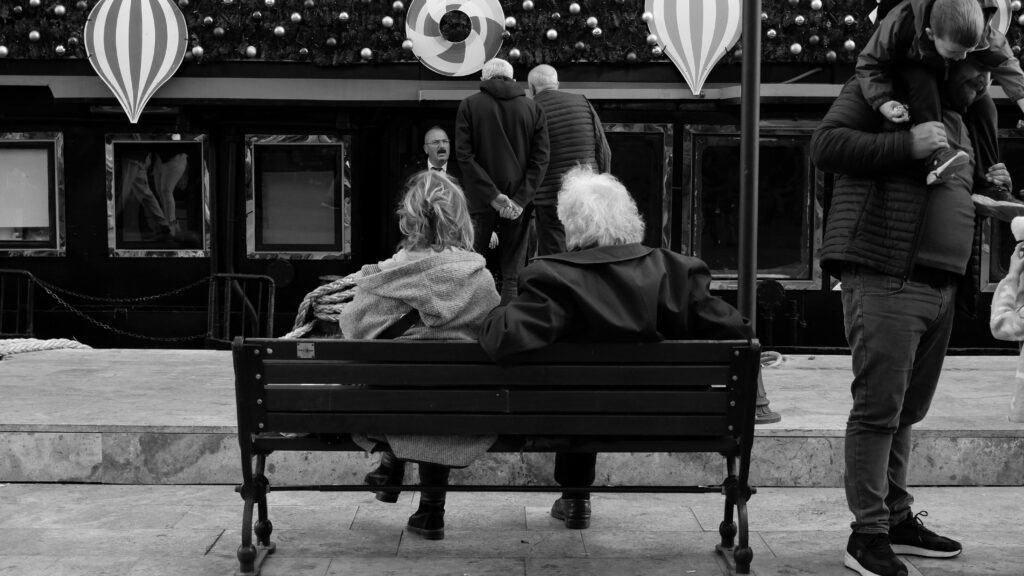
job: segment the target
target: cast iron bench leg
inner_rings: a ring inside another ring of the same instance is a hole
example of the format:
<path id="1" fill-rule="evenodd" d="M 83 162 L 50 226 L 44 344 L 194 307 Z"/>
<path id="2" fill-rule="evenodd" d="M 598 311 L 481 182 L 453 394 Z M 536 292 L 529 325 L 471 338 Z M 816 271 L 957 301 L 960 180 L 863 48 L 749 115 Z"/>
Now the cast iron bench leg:
<path id="1" fill-rule="evenodd" d="M 734 487 L 736 482 L 735 471 L 735 458 L 729 455 L 725 455 L 727 466 L 727 476 L 723 484 L 723 491 L 725 498 L 724 519 L 720 524 L 719 531 L 722 539 L 719 548 L 722 550 L 731 550 L 734 545 L 734 539 L 737 532 L 737 528 L 736 524 L 733 520 L 733 511 L 736 504 Z"/>
<path id="2" fill-rule="evenodd" d="M 275 551 L 276 545 L 269 540 L 273 524 L 269 521 L 266 498 L 269 487 L 269 482 L 263 473 L 265 468 L 265 455 L 258 455 L 255 477 L 247 467 L 243 469 L 244 484 L 236 488 L 244 500 L 242 527 L 242 541 L 236 553 L 239 563 L 238 576 L 258 576 L 262 565 L 268 555 Z M 258 521 L 253 526 L 253 508 L 255 504 L 258 508 Z M 254 530 L 257 538 L 258 547 L 253 545 L 252 538 Z"/>

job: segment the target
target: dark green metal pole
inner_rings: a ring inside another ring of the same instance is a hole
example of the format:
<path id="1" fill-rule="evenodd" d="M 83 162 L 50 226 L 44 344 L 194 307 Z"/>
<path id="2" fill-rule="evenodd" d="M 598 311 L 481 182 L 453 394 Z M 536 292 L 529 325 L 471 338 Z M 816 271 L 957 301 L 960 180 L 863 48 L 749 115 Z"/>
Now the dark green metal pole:
<path id="1" fill-rule="evenodd" d="M 756 316 L 757 227 L 758 201 L 759 111 L 760 98 L 759 94 L 761 51 L 761 0 L 744 0 L 743 5 L 743 28 L 742 35 L 743 49 L 741 99 L 741 143 L 740 166 L 741 174 L 739 207 L 740 211 L 738 271 L 738 308 L 755 328 Z"/>

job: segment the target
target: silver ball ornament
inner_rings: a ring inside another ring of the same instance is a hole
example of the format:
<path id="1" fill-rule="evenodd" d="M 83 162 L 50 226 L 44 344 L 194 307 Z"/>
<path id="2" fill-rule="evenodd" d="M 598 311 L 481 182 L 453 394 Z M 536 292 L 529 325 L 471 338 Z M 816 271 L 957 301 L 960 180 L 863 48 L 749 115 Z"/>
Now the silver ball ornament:
<path id="1" fill-rule="evenodd" d="M 394 21 L 392 17 L 388 16 L 384 16 L 381 21 L 382 26 L 386 28 L 390 28 L 394 26 Z"/>
<path id="2" fill-rule="evenodd" d="M 206 16 L 203 20 L 203 25 L 205 26 L 209 26 L 213 25 L 214 21 L 214 19 L 210 16 Z"/>
<path id="3" fill-rule="evenodd" d="M 338 16 L 338 20 L 343 23 L 347 23 L 350 19 L 349 13 L 345 12 L 340 12 Z"/>
<path id="4" fill-rule="evenodd" d="M 265 0 L 264 2 L 267 7 L 273 7 L 275 4 L 275 0 Z"/>
<path id="5" fill-rule="evenodd" d="M 662 48 L 658 46 L 654 46 L 651 50 L 652 55 L 656 57 L 660 57 L 663 53 L 663 52 Z"/>
<path id="6" fill-rule="evenodd" d="M 531 0 L 524 0 L 523 5 L 522 5 L 524 10 L 527 11 L 532 11 L 534 8 L 534 2 Z"/>
<path id="7" fill-rule="evenodd" d="M 35 30 L 31 30 L 28 36 L 28 37 L 30 41 L 35 42 L 39 41 L 41 37 L 40 33 Z"/>
<path id="8" fill-rule="evenodd" d="M 555 41 L 558 37 L 558 32 L 554 29 L 548 29 L 546 33 L 546 38 L 551 41 Z"/>
<path id="9" fill-rule="evenodd" d="M 761 18 L 762 22 L 766 22 L 769 18 L 768 14 L 766 12 L 762 12 L 761 14 Z"/>
<path id="10" fill-rule="evenodd" d="M 337 39 L 334 37 L 329 37 L 325 42 L 326 46 L 333 48 L 337 46 Z"/>
<path id="11" fill-rule="evenodd" d="M 854 16 L 849 14 L 844 17 L 843 21 L 846 26 L 851 26 L 855 24 L 856 20 Z"/>
<path id="12" fill-rule="evenodd" d="M 1018 24 L 1022 26 L 1024 26 L 1024 15 L 1018 17 Z"/>
<path id="13" fill-rule="evenodd" d="M 831 63 L 835 62 L 837 59 L 837 55 L 835 51 L 831 50 L 827 52 L 825 56 L 827 61 Z"/>
<path id="14" fill-rule="evenodd" d="M 582 51 L 585 49 L 586 45 L 581 41 L 577 41 L 574 47 L 577 51 Z"/>
<path id="15" fill-rule="evenodd" d="M 214 28 L 213 33 L 214 37 L 219 38 L 223 37 L 225 34 L 225 29 L 222 27 L 217 26 L 219 27 Z"/>
<path id="16" fill-rule="evenodd" d="M 286 31 L 284 27 L 279 25 L 274 28 L 273 33 L 276 37 L 282 37 L 285 35 Z"/>
<path id="17" fill-rule="evenodd" d="M 29 6 L 33 8 L 38 8 L 41 4 L 41 0 L 29 0 Z"/>
<path id="18" fill-rule="evenodd" d="M 597 18 L 592 16 L 587 19 L 586 23 L 588 27 L 593 28 L 597 28 L 597 27 L 599 23 Z"/>
<path id="19" fill-rule="evenodd" d="M 373 57 L 373 53 L 371 49 L 367 47 L 365 47 L 360 51 L 360 55 L 362 59 L 367 60 L 371 59 Z"/>
<path id="20" fill-rule="evenodd" d="M 798 26 L 803 26 L 806 22 L 806 21 L 805 17 L 801 15 L 797 15 L 794 19 L 794 23 Z"/>
<path id="21" fill-rule="evenodd" d="M 223 0 L 223 4 L 226 5 L 232 5 L 234 2 L 234 0 Z"/>
<path id="22" fill-rule="evenodd" d="M 648 11 L 645 11 L 642 15 L 642 20 L 646 23 L 650 23 L 653 19 L 653 13 Z"/>
<path id="23" fill-rule="evenodd" d="M 55 53 L 59 56 L 64 56 L 66 52 L 65 46 L 61 45 L 57 45 L 55 48 Z"/>
<path id="24" fill-rule="evenodd" d="M 646 41 L 649 45 L 653 46 L 657 44 L 658 42 L 658 38 L 656 34 L 651 33 L 646 37 Z"/>
<path id="25" fill-rule="evenodd" d="M 575 2 L 574 2 L 569 5 L 569 12 L 572 14 L 579 14 L 581 8 L 579 4 Z"/>
<path id="26" fill-rule="evenodd" d="M 300 23 L 302 20 L 302 16 L 298 12 L 294 12 L 290 15 L 290 19 L 292 23 Z"/>
<path id="27" fill-rule="evenodd" d="M 799 55 L 803 50 L 802 45 L 798 43 L 794 43 L 790 45 L 789 50 L 793 55 Z"/>
<path id="28" fill-rule="evenodd" d="M 808 40 L 808 43 L 813 46 L 818 45 L 820 41 L 820 37 L 817 35 L 811 35 Z"/>
<path id="29" fill-rule="evenodd" d="M 254 21 L 260 21 L 262 18 L 262 13 L 257 10 L 252 12 L 251 17 Z"/>
<path id="30" fill-rule="evenodd" d="M 407 51 L 412 51 L 413 49 L 413 44 L 412 40 L 408 39 L 405 39 L 402 44 L 402 48 Z"/>
<path id="31" fill-rule="evenodd" d="M 304 57 L 308 56 L 309 52 L 308 48 L 304 47 L 301 47 L 298 53 L 300 57 Z"/>
<path id="32" fill-rule="evenodd" d="M 561 16 L 562 15 L 558 12 L 553 12 L 550 16 L 551 19 L 554 20 L 560 20 Z"/>
<path id="33" fill-rule="evenodd" d="M 395 12 L 402 12 L 405 8 L 404 3 L 400 0 L 395 0 L 392 5 L 392 10 Z"/>
<path id="34" fill-rule="evenodd" d="M 517 25 L 517 21 L 514 17 L 510 16 L 506 18 L 505 23 L 506 28 L 513 28 Z"/>
<path id="35" fill-rule="evenodd" d="M 822 9 L 823 5 L 821 0 L 812 0 L 810 4 L 811 9 L 817 11 Z"/>
<path id="36" fill-rule="evenodd" d="M 246 48 L 245 53 L 248 58 L 254 58 L 257 56 L 258 52 L 255 46 L 250 45 Z"/>
<path id="37" fill-rule="evenodd" d="M 508 54 L 509 58 L 513 60 L 517 60 L 521 57 L 521 53 L 519 49 L 517 48 L 512 48 L 509 52 Z"/>
<path id="38" fill-rule="evenodd" d="M 59 4 L 55 6 L 53 10 L 55 15 L 59 17 L 63 17 L 66 13 L 66 9 L 64 5 Z"/>
<path id="39" fill-rule="evenodd" d="M 769 29 L 766 33 L 767 38 L 771 39 L 775 39 L 776 38 L 778 34 L 776 30 L 774 29 Z"/>
<path id="40" fill-rule="evenodd" d="M 796 6 L 800 3 L 800 0 L 788 0 L 790 5 L 795 7 Z"/>
<path id="41" fill-rule="evenodd" d="M 594 27 L 592 30 L 592 35 L 596 37 L 600 37 L 601 36 L 603 32 L 601 28 L 599 27 Z"/>
<path id="42" fill-rule="evenodd" d="M 191 51 L 192 55 L 197 59 L 199 59 L 203 57 L 204 53 L 204 49 L 200 46 L 194 46 Z"/>
<path id="43" fill-rule="evenodd" d="M 844 49 L 849 52 L 851 52 L 855 50 L 857 46 L 853 39 L 849 39 L 844 42 Z"/>
<path id="44" fill-rule="evenodd" d="M 0 45 L 0 58 L 5 58 L 9 55 L 9 51 L 7 47 L 3 45 Z"/>
<path id="45" fill-rule="evenodd" d="M 1020 11 L 1022 6 L 1021 2 L 1018 0 L 1013 0 L 1010 5 L 1011 10 L 1015 12 Z"/>
<path id="46" fill-rule="evenodd" d="M 87 3 L 83 0 L 78 0 L 80 1 L 76 3 L 76 7 L 81 10 L 83 10 L 87 7 Z M 183 9 L 189 7 L 189 0 L 178 0 L 178 5 Z"/>
<path id="47" fill-rule="evenodd" d="M 305 0 L 304 3 L 304 7 L 308 8 L 312 8 L 315 7 L 315 0 Z M 301 51 L 300 49 L 300 53 L 301 55 Z M 307 52 L 308 54 L 308 49 Z"/>
<path id="48" fill-rule="evenodd" d="M 638 57 L 636 53 L 631 51 L 631 52 L 627 53 L 625 58 L 627 62 L 631 63 L 635 63 L 638 59 Z"/>

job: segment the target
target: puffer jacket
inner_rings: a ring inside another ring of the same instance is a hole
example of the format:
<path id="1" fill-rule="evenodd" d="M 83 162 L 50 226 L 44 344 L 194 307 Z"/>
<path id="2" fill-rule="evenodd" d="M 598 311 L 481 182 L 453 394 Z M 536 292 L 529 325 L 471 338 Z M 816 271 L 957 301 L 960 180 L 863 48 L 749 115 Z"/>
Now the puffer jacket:
<path id="1" fill-rule="evenodd" d="M 940 55 L 924 30 L 929 27 L 930 13 L 935 0 L 912 0 L 898 4 L 880 21 L 876 30 L 860 52 L 857 64 L 857 75 L 866 99 L 874 110 L 888 101 L 895 100 L 890 69 L 892 64 L 901 60 L 918 61 L 948 79 L 950 63 Z M 1012 102 L 1024 98 L 1024 73 L 1005 36 L 990 25 L 997 9 L 997 0 L 979 0 L 986 18 L 985 30 L 981 42 L 968 54 L 968 59 L 974 61 L 1002 87 Z"/>
<path id="2" fill-rule="evenodd" d="M 535 204 L 552 205 L 556 203 L 563 176 L 578 164 L 590 166 L 600 172 L 607 172 L 610 168 L 610 150 L 600 120 L 585 96 L 555 89 L 547 89 L 536 95 L 534 99 L 542 108 L 547 119 L 550 148 L 550 159 L 546 173 L 534 199 Z"/>
<path id="3" fill-rule="evenodd" d="M 845 85 L 822 122 L 811 136 L 811 160 L 822 171 L 835 173 L 835 182 L 827 217 L 820 257 L 822 269 L 838 279 L 843 262 L 864 265 L 885 274 L 901 278 L 910 277 L 918 247 L 928 197 L 919 162 L 912 157 L 912 134 L 908 131 L 882 131 L 882 117 L 868 105 L 855 78 L 851 78 Z M 958 308 L 972 317 L 976 312 L 978 259 L 976 245 L 966 272 L 958 286 Z M 966 134 L 965 128 L 955 132 Z M 975 244 L 978 239 L 976 222 Z"/>

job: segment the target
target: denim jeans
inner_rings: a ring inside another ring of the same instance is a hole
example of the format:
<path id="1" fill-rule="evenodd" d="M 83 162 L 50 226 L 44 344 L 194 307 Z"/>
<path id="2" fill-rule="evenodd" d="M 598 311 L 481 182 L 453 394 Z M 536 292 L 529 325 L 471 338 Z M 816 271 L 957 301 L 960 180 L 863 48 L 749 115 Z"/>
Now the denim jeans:
<path id="1" fill-rule="evenodd" d="M 842 299 L 846 334 L 851 350 L 854 379 L 851 387 L 853 403 L 847 424 L 845 447 L 845 488 L 849 507 L 855 518 L 851 526 L 855 532 L 882 533 L 909 516 L 913 499 L 907 490 L 908 463 L 912 445 L 910 428 L 927 414 L 943 364 L 953 321 L 956 284 L 934 286 L 882 274 L 865 267 L 845 265 L 842 274 Z"/>

